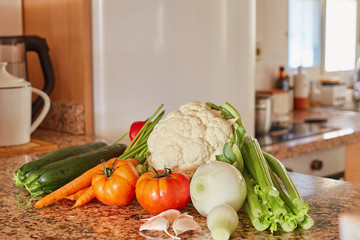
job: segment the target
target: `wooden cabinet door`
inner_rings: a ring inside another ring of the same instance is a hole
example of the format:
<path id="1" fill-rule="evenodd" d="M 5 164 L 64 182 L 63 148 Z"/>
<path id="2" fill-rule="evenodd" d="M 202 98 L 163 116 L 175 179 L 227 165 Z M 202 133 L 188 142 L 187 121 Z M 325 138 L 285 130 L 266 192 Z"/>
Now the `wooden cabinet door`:
<path id="1" fill-rule="evenodd" d="M 346 146 L 345 167 L 345 180 L 351 182 L 360 183 L 360 142 L 356 142 L 358 143 L 354 143 L 348 144 Z"/>
<path id="2" fill-rule="evenodd" d="M 93 115 L 92 92 L 92 79 L 91 38 L 91 11 L 90 0 L 53 0 L 49 1 L 41 0 L 23 0 L 24 35 L 37 35 L 46 39 L 48 45 L 50 50 L 49 52 L 54 70 L 55 80 L 55 87 L 50 97 L 53 102 L 69 103 L 84 108 L 85 135 L 93 135 Z M 35 53 L 28 53 L 28 71 L 29 79 L 34 87 L 42 88 L 43 79 L 40 64 Z M 63 116 L 65 120 L 68 116 Z"/>

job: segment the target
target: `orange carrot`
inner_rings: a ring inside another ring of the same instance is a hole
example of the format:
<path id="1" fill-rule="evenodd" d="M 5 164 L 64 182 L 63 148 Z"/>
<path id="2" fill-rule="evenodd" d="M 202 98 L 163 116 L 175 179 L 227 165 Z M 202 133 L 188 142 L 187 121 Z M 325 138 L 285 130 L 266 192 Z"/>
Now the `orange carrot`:
<path id="1" fill-rule="evenodd" d="M 33 207 L 36 208 L 40 208 L 45 207 L 54 203 L 64 198 L 65 197 L 75 193 L 83 189 L 91 186 L 91 183 L 93 175 L 97 172 L 102 170 L 103 168 L 103 163 L 102 163 L 90 169 L 81 175 L 65 185 L 37 201 Z M 135 159 L 129 158 L 129 162 L 134 165 L 137 160 Z M 116 158 L 113 158 L 109 160 L 104 163 L 109 164 L 113 162 Z"/>
<path id="2" fill-rule="evenodd" d="M 73 200 L 78 200 L 80 196 L 84 193 L 86 193 L 84 192 L 90 188 L 91 187 L 87 187 L 71 195 L 65 197 L 66 199 Z"/>
<path id="3" fill-rule="evenodd" d="M 95 196 L 95 195 L 91 186 L 77 199 L 77 200 L 75 204 L 74 204 L 72 208 L 79 207 L 84 205 L 89 202 L 96 197 Z"/>

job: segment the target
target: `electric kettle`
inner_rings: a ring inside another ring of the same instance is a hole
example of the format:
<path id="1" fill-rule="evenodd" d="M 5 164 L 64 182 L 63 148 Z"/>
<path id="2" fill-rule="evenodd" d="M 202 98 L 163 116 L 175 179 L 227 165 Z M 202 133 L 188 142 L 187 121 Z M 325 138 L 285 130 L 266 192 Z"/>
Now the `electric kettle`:
<path id="1" fill-rule="evenodd" d="M 52 91 L 54 87 L 54 74 L 50 57 L 48 52 L 49 50 L 47 43 L 45 39 L 38 36 L 24 35 L 26 36 L 0 36 L 0 62 L 7 62 L 6 68 L 7 72 L 21 79 L 28 80 L 27 71 L 26 52 L 31 51 L 36 52 L 39 58 L 45 82 L 44 83 L 42 91 L 49 95 Z M 42 106 L 44 102 L 41 97 L 37 97 L 32 104 L 31 113 L 32 119 L 40 111 Z"/>

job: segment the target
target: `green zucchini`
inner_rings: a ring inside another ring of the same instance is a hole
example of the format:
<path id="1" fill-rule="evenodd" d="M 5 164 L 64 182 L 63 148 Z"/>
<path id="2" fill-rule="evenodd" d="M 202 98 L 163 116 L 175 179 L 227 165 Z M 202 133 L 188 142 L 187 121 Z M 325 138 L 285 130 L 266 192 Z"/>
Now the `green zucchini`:
<path id="1" fill-rule="evenodd" d="M 31 174 L 29 176 L 24 182 L 25 188 L 29 191 L 31 195 L 40 195 L 49 193 L 61 187 L 74 179 L 93 167 L 104 161 L 102 160 L 106 161 L 112 158 L 120 156 L 124 151 L 127 145 L 121 144 L 113 144 L 95 150 L 90 152 L 84 153 L 76 156 L 72 156 L 67 158 L 44 166 L 39 169 Z"/>
<path id="2" fill-rule="evenodd" d="M 108 145 L 103 142 L 93 142 L 91 143 L 82 145 L 72 146 L 56 150 L 44 155 L 38 159 L 34 161 L 29 162 L 23 165 L 14 172 L 13 180 L 15 181 L 15 185 L 21 187 L 25 187 L 23 182 L 29 175 L 45 165 L 64 159 L 68 157 L 92 151 L 99 148 Z"/>

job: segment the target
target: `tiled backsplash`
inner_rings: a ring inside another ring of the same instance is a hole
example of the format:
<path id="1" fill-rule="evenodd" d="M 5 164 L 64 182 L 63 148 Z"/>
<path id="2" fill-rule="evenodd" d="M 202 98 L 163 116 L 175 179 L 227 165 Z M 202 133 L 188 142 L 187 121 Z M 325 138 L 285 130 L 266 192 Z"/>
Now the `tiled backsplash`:
<path id="1" fill-rule="evenodd" d="M 72 103 L 68 103 L 52 102 L 51 107 L 47 116 L 43 122 L 40 126 L 40 128 L 50 130 L 78 135 L 85 135 L 85 113 L 84 106 Z"/>

